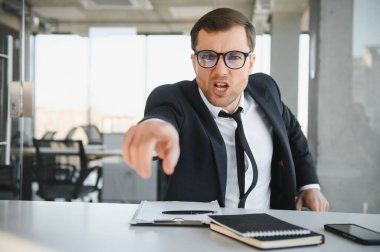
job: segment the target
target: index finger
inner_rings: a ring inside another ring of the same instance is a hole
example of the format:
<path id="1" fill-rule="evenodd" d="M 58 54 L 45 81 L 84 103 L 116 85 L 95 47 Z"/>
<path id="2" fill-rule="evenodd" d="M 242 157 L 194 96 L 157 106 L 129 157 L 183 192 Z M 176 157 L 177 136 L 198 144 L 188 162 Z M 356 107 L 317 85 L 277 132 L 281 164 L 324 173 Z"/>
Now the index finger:
<path id="1" fill-rule="evenodd" d="M 152 153 L 155 141 L 151 141 L 149 137 L 141 131 L 141 126 L 135 125 L 130 128 L 125 135 L 123 142 L 121 147 L 124 161 L 128 164 L 130 168 L 136 171 L 141 177 L 145 178 L 149 178 L 151 174 L 151 161 L 152 155 L 149 155 L 149 153 Z"/>
<path id="2" fill-rule="evenodd" d="M 136 126 L 132 126 L 124 135 L 123 141 L 121 145 L 123 160 L 129 165 L 131 165 L 131 155 L 129 149 L 130 151 L 130 146 L 132 142 L 135 130 L 136 130 Z"/>

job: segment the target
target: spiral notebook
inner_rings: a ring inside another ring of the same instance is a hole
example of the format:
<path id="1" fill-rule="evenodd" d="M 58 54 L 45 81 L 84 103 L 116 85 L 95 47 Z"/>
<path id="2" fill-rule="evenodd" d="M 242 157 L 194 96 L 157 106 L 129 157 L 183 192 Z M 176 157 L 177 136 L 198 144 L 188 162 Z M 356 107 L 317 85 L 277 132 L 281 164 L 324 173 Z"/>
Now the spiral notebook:
<path id="1" fill-rule="evenodd" d="M 307 246 L 316 245 L 324 243 L 324 236 L 307 229 L 287 222 L 267 214 L 244 214 L 242 215 L 215 215 L 209 216 L 211 222 L 210 227 L 212 230 L 248 244 L 263 249 L 283 248 L 290 247 Z"/>

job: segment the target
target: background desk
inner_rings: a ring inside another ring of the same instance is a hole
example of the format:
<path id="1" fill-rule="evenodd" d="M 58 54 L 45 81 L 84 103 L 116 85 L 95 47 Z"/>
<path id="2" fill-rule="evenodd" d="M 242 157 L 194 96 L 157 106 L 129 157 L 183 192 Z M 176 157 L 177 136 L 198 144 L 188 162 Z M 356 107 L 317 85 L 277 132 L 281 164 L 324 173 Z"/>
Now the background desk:
<path id="1" fill-rule="evenodd" d="M 85 146 L 85 150 L 86 156 L 90 159 L 102 159 L 103 174 L 102 193 L 102 200 L 106 202 L 138 202 L 143 199 L 150 200 L 154 200 L 162 198 L 163 193 L 162 188 L 163 178 L 157 176 L 158 165 L 158 161 L 152 162 L 152 176 L 148 179 L 143 179 L 132 170 L 122 159 L 122 153 L 121 149 L 111 145 L 111 148 L 105 148 L 101 146 Z M 33 181 L 31 171 L 36 151 L 34 147 L 23 147 L 24 165 L 23 188 L 23 194 L 21 199 L 26 200 L 30 200 L 33 198 L 31 184 Z M 56 148 L 42 147 L 41 151 L 45 153 L 60 155 L 73 155 L 78 152 L 73 148 Z M 20 150 L 16 148 L 12 148 L 12 155 L 20 155 Z M 116 143 L 120 146 L 122 144 Z"/>
<path id="2" fill-rule="evenodd" d="M 26 200 L 31 200 L 33 196 L 32 195 L 32 182 L 34 181 L 32 172 L 32 168 L 34 164 L 35 157 L 36 151 L 34 147 L 23 147 L 23 162 L 24 166 L 23 175 L 23 188 L 22 192 L 21 199 Z M 111 148 L 113 149 L 104 148 L 104 146 L 84 146 L 87 158 L 92 160 L 106 158 L 118 157 L 122 157 L 122 152 L 120 148 Z M 63 155 L 68 155 L 68 156 L 77 154 L 78 150 L 74 148 L 58 148 L 42 147 L 41 152 L 50 154 Z M 11 148 L 11 154 L 16 156 L 20 155 L 20 148 Z M 104 174 L 105 176 L 108 174 Z"/>
<path id="3" fill-rule="evenodd" d="M 101 158 L 115 156 L 122 156 L 122 152 L 120 148 L 116 149 L 111 149 L 103 148 L 99 147 L 97 148 L 86 146 L 84 146 L 86 155 L 90 158 Z M 44 147 L 40 149 L 44 153 L 54 154 L 59 155 L 72 155 L 78 153 L 78 151 L 74 148 L 63 148 L 65 149 Z M 34 157 L 36 152 L 34 147 L 24 147 L 23 150 L 23 156 L 26 157 Z M 18 148 L 12 148 L 11 153 L 13 155 L 19 155 L 20 151 Z"/>
<path id="4" fill-rule="evenodd" d="M 40 252 L 43 248 L 62 251 L 159 251 L 168 252 L 173 251 L 178 252 L 193 251 L 257 251 L 254 248 L 211 231 L 207 228 L 195 227 L 135 227 L 128 224 L 138 205 L 124 204 L 89 203 L 8 201 L 0 201 L 0 251 L 16 251 L 20 251 L 19 246 L 29 246 L 28 252 L 37 247 Z M 282 219 L 311 229 L 325 234 L 326 240 L 325 244 L 317 246 L 283 250 L 282 251 L 350 251 L 379 251 L 380 246 L 363 246 L 330 233 L 323 231 L 323 225 L 327 223 L 337 223 L 350 222 L 365 226 L 380 232 L 380 215 L 340 213 L 324 213 L 269 210 L 268 213 Z M 253 210 L 235 209 L 233 210 L 224 210 L 225 213 L 253 213 Z"/>

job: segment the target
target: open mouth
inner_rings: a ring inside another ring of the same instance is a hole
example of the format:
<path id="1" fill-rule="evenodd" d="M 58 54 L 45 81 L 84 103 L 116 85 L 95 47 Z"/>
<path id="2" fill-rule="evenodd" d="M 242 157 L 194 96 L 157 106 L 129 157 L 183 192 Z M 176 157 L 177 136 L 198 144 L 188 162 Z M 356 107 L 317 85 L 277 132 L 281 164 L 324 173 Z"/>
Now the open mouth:
<path id="1" fill-rule="evenodd" d="M 215 83 L 214 86 L 216 89 L 216 90 L 220 91 L 224 91 L 229 87 L 228 84 L 224 83 Z"/>

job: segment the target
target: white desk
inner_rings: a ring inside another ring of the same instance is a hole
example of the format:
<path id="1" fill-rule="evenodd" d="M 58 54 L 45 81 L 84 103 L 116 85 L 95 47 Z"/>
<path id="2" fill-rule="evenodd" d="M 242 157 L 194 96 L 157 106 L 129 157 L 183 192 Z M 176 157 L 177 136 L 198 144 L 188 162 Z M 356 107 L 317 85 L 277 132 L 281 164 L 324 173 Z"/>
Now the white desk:
<path id="1" fill-rule="evenodd" d="M 217 252 L 230 251 L 256 251 L 256 249 L 234 240 L 211 231 L 207 228 L 195 227 L 132 227 L 128 223 L 136 209 L 138 205 L 124 204 L 49 202 L 7 201 L 0 201 L 0 251 L 24 251 L 25 245 L 30 252 L 35 248 L 39 251 L 47 250 L 60 251 L 159 251 L 168 252 L 172 251 L 179 252 L 213 251 Z M 269 214 L 298 225 L 306 227 L 318 232 L 325 234 L 326 243 L 318 246 L 288 249 L 281 251 L 343 251 L 347 252 L 368 251 L 379 251 L 380 246 L 363 246 L 330 233 L 323 231 L 323 225 L 327 223 L 335 223 L 352 222 L 375 230 L 380 231 L 380 215 L 340 213 L 323 213 L 288 211 L 269 210 Z M 250 213 L 255 211 L 245 210 L 224 210 L 225 213 Z"/>

